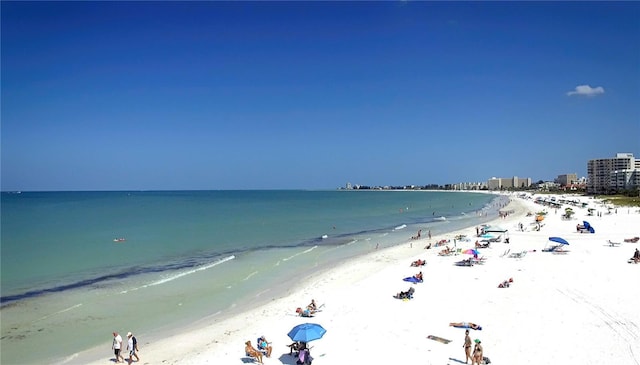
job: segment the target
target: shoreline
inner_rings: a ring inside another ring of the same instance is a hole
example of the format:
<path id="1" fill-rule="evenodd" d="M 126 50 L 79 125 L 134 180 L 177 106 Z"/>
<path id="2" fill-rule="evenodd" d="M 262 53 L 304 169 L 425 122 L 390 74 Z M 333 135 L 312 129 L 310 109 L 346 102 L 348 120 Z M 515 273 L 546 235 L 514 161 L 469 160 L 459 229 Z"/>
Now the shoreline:
<path id="1" fill-rule="evenodd" d="M 330 286 L 335 280 L 335 276 L 340 278 L 339 286 L 352 285 L 364 279 L 370 273 L 386 269 L 392 260 L 396 262 L 411 259 L 417 255 L 430 256 L 435 255 L 443 247 L 436 247 L 429 250 L 423 248 L 430 242 L 435 243 L 444 238 L 452 238 L 475 227 L 464 227 L 450 232 L 433 235 L 430 241 L 426 235 L 417 240 L 407 240 L 350 258 L 345 259 L 336 266 L 325 267 L 313 272 L 298 282 L 298 287 L 282 291 L 274 290 L 278 295 L 267 303 L 258 307 L 256 311 L 276 316 L 283 316 L 289 319 L 300 319 L 295 313 L 295 308 L 305 306 L 312 298 L 321 297 L 337 288 Z M 245 304 L 246 310 L 221 318 L 216 318 L 216 314 L 205 317 L 191 324 L 168 328 L 169 331 L 180 331 L 186 335 L 176 335 L 160 340 L 154 337 L 152 343 L 139 338 L 141 349 L 148 346 L 154 348 L 171 348 L 173 343 L 181 343 L 179 352 L 192 355 L 204 346 L 211 346 L 210 351 L 214 351 L 219 340 L 205 341 L 204 338 L 225 338 L 242 330 L 236 329 L 243 326 L 243 318 L 252 315 L 251 304 Z M 62 364 L 76 363 L 91 364 L 104 363 L 104 358 L 108 358 L 109 354 L 104 352 L 104 345 L 83 351 L 57 363 Z M 204 359 L 189 360 L 179 355 L 173 360 L 154 358 L 150 363 L 161 362 L 165 363 L 184 362 L 196 364 L 203 363 Z M 478 191 L 478 193 L 495 195 L 495 199 L 510 197 L 509 195 Z M 509 202 L 520 208 L 515 211 L 524 213 L 525 207 L 513 202 Z M 503 221 L 497 216 L 486 224 Z M 495 214 L 506 207 L 495 207 Z M 329 305 L 321 300 L 315 299 L 321 305 Z M 255 336 L 246 337 L 255 342 Z M 274 337 L 265 333 L 266 338 Z M 149 360 L 143 358 L 141 364 Z M 101 356 L 103 360 L 94 360 Z M 235 329 L 222 329 L 222 327 Z M 303 299 L 297 300 L 297 296 Z"/>
<path id="2" fill-rule="evenodd" d="M 374 361 L 381 363 L 424 361 L 428 363 L 459 363 L 465 360 L 461 347 L 464 331 L 447 326 L 452 321 L 471 321 L 484 327 L 483 331 L 472 331 L 471 338 L 481 338 L 486 355 L 495 363 L 517 360 L 519 364 L 560 363 L 565 364 L 640 363 L 640 352 L 632 348 L 640 339 L 640 315 L 636 310 L 640 303 L 635 292 L 622 287 L 623 278 L 640 276 L 640 266 L 625 263 L 639 243 L 626 243 L 613 248 L 605 244 L 606 240 L 622 241 L 625 237 L 640 236 L 640 214 L 630 209 L 624 214 L 599 217 L 587 217 L 586 210 L 578 207 L 574 221 L 561 221 L 559 212 L 510 195 L 512 201 L 506 210 L 515 206 L 515 212 L 503 219 L 497 217 L 488 224 L 509 228 L 510 244 L 498 243 L 490 249 L 480 250 L 487 260 L 486 264 L 459 268 L 452 263 L 466 256 L 437 256 L 441 248 L 422 249 L 427 243 L 461 234 L 474 235 L 473 226 L 451 232 L 378 250 L 348 261 L 336 267 L 314 273 L 289 291 L 266 304 L 224 320 L 205 319 L 192 325 L 176 329 L 174 335 L 152 342 L 139 337 L 141 364 L 238 364 L 250 362 L 244 355 L 244 342 L 265 335 L 274 348 L 272 357 L 263 359 L 265 364 L 295 364 L 286 347 L 292 341 L 285 335 L 294 325 L 305 322 L 319 323 L 328 330 L 322 339 L 311 343 L 314 365 Z M 113 358 L 105 348 L 86 350 L 65 363 L 103 364 Z M 571 242 L 569 254 L 560 255 L 542 252 L 550 236 L 562 236 Z M 549 210 L 541 231 L 516 231 L 518 224 L 532 220 L 526 213 Z M 313 298 L 324 310 L 311 319 L 294 316 L 295 307 L 304 307 Z M 588 218 L 597 230 L 595 234 L 578 234 L 574 224 Z M 392 298 L 393 294 L 415 286 L 414 299 L 406 302 Z M 424 283 L 412 285 L 400 279 L 422 270 L 425 277 Z M 454 342 L 447 345 L 426 339 L 427 335 L 441 336 Z M 425 258 L 428 264 L 420 269 L 409 267 L 410 261 Z M 508 278 L 515 279 L 510 288 L 498 289 L 497 284 Z M 509 258 L 504 253 L 527 252 L 523 258 Z M 374 349 L 374 343 L 381 343 L 382 349 Z M 462 247 L 472 246 L 474 242 L 465 242 Z"/>

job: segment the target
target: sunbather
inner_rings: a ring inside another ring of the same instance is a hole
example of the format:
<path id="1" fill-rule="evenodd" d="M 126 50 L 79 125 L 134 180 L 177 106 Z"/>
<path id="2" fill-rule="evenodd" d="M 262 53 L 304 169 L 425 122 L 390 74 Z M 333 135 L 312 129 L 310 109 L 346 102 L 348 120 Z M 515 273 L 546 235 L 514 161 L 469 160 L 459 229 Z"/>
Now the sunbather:
<path id="1" fill-rule="evenodd" d="M 511 279 L 510 277 L 509 279 L 504 281 L 498 285 L 498 288 L 508 288 L 513 281 L 512 277 Z"/>
<path id="2" fill-rule="evenodd" d="M 317 310 L 317 306 L 315 301 L 316 300 L 312 299 L 310 304 L 307 307 L 310 311 L 315 312 Z"/>
<path id="3" fill-rule="evenodd" d="M 413 276 L 413 277 L 422 282 L 423 280 L 423 275 L 421 271 L 419 273 Z"/>
<path id="4" fill-rule="evenodd" d="M 455 263 L 456 266 L 472 266 L 474 265 L 474 261 L 470 258 L 468 259 L 464 259 Z"/>
<path id="5" fill-rule="evenodd" d="M 450 250 L 449 246 L 446 246 L 446 248 L 440 251 L 439 254 L 439 255 L 444 256 L 448 255 L 452 253 L 451 248 Z"/>
<path id="6" fill-rule="evenodd" d="M 467 328 L 477 330 L 482 330 L 482 327 L 474 323 L 468 322 L 452 322 L 448 325 L 458 328 Z"/>
<path id="7" fill-rule="evenodd" d="M 260 352 L 264 354 L 268 357 L 270 357 L 272 351 L 272 347 L 269 342 L 267 342 L 266 338 L 262 335 L 257 341 L 257 346 Z"/>
<path id="8" fill-rule="evenodd" d="M 264 363 L 263 362 L 263 354 L 251 345 L 251 341 L 247 341 L 246 343 L 245 341 L 245 352 L 247 356 L 257 359 L 260 364 Z"/>
<path id="9" fill-rule="evenodd" d="M 303 309 L 299 307 L 296 310 L 296 312 L 299 316 L 304 317 L 314 317 L 313 312 L 308 309 Z"/>
<path id="10" fill-rule="evenodd" d="M 424 266 L 426 263 L 426 261 L 421 259 L 419 259 L 411 263 L 411 266 L 414 267 Z"/>

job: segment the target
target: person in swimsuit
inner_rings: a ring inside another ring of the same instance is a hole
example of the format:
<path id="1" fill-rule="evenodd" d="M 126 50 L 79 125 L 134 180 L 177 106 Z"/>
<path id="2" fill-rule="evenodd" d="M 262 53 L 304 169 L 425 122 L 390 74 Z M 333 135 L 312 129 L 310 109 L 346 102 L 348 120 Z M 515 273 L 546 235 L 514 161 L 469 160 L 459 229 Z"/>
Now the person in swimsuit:
<path id="1" fill-rule="evenodd" d="M 476 343 L 474 349 L 473 354 L 472 365 L 476 364 L 479 365 L 483 362 L 483 348 L 479 339 L 475 339 L 474 342 Z"/>
<path id="2" fill-rule="evenodd" d="M 459 328 L 468 328 L 476 330 L 482 330 L 482 327 L 474 323 L 468 322 L 452 322 L 448 325 L 451 326 Z"/>
<path id="3" fill-rule="evenodd" d="M 473 363 L 473 359 L 471 355 L 471 348 L 472 342 L 469 335 L 469 331 L 468 328 L 465 332 L 465 336 L 464 343 L 463 347 L 464 347 L 466 359 L 465 360 L 465 364 L 467 364 L 469 359 L 471 359 Z"/>

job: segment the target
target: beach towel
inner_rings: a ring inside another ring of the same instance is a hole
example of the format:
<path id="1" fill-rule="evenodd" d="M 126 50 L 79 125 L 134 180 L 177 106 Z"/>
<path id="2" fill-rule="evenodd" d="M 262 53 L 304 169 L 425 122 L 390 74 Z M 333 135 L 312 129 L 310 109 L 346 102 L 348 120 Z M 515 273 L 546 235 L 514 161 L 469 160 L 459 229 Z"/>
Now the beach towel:
<path id="1" fill-rule="evenodd" d="M 452 341 L 441 337 L 430 335 L 426 338 L 442 343 L 447 344 L 451 342 Z"/>
<path id="2" fill-rule="evenodd" d="M 414 277 L 407 277 L 403 279 L 405 281 L 414 283 L 418 283 L 422 282 L 422 281 Z"/>

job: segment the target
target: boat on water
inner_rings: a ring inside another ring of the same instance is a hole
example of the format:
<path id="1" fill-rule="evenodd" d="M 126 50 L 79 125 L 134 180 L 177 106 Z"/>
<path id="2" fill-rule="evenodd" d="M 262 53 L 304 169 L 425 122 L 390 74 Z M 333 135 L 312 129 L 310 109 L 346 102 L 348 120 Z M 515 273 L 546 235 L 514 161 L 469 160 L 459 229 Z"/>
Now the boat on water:
<path id="1" fill-rule="evenodd" d="M 117 242 L 123 242 L 127 240 L 124 238 L 116 238 L 112 241 Z"/>

